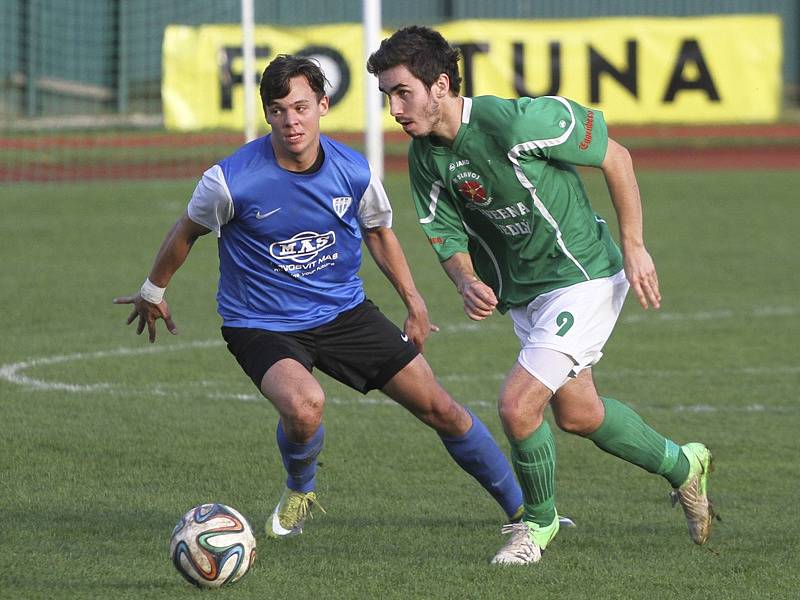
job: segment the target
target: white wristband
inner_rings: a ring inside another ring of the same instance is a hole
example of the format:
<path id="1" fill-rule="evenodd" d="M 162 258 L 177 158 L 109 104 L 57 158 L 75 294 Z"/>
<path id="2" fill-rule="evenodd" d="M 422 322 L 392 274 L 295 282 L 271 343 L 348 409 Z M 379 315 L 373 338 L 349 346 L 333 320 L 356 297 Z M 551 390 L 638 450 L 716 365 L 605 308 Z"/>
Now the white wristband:
<path id="1" fill-rule="evenodd" d="M 154 284 L 147 277 L 140 290 L 140 296 L 146 301 L 152 304 L 158 305 L 162 302 L 166 288 L 159 287 Z"/>

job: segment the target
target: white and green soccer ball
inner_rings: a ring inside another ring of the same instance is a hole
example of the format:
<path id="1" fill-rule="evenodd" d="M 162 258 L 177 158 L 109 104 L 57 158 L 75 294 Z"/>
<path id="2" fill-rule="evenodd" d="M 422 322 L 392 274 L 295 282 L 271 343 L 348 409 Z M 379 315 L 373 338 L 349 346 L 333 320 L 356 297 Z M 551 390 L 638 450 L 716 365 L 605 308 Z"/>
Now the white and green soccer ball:
<path id="1" fill-rule="evenodd" d="M 236 510 L 223 504 L 211 503 L 194 507 L 183 516 L 172 532 L 170 543 L 170 557 L 178 572 L 189 582 L 202 588 L 216 588 L 235 582 L 245 575 L 254 562 L 256 553 L 256 543 L 251 527 L 245 518 Z"/>

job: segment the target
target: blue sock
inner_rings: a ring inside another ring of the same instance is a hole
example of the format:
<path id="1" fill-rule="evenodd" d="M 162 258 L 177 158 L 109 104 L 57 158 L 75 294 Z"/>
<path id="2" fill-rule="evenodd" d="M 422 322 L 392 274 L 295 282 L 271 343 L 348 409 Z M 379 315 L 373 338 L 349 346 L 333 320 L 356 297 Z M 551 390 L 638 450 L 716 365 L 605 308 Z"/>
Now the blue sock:
<path id="1" fill-rule="evenodd" d="M 288 475 L 286 483 L 287 487 L 295 491 L 306 493 L 314 490 L 316 482 L 317 457 L 323 449 L 324 433 L 324 427 L 321 425 L 310 440 L 306 443 L 299 443 L 291 442 L 287 437 L 279 420 L 276 435 L 277 443 L 282 457 L 283 463 Z"/>
<path id="2" fill-rule="evenodd" d="M 513 517 L 523 502 L 522 492 L 509 462 L 484 424 L 472 412 L 467 409 L 472 418 L 473 424 L 466 434 L 458 438 L 451 438 L 440 436 L 448 452 L 458 465 L 477 480 L 498 502 L 509 517 Z"/>

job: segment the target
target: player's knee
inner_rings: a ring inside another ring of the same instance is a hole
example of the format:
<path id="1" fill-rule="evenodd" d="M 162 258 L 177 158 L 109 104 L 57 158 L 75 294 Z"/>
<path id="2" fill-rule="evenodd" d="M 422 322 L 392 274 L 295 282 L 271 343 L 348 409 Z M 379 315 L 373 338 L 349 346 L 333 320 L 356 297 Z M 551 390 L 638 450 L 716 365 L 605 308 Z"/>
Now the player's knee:
<path id="1" fill-rule="evenodd" d="M 511 426 L 525 419 L 527 411 L 524 410 L 520 402 L 514 399 L 506 399 L 501 397 L 499 401 L 499 415 L 501 422 L 506 430 Z"/>
<path id="2" fill-rule="evenodd" d="M 281 417 L 288 428 L 300 434 L 304 434 L 312 435 L 318 428 L 322 421 L 323 408 L 324 404 L 324 395 L 321 390 L 307 390 L 294 396 L 281 409 Z"/>
<path id="3" fill-rule="evenodd" d="M 441 433 L 449 435 L 459 435 L 466 432 L 469 428 L 471 420 L 466 410 L 457 403 L 441 387 L 432 391 L 432 396 L 429 402 L 425 402 L 417 416 L 421 420 Z"/>
<path id="4" fill-rule="evenodd" d="M 501 422 L 505 431 L 517 439 L 521 439 L 520 432 L 529 430 L 532 424 L 535 428 L 542 421 L 549 397 L 544 395 L 531 395 L 507 393 L 504 391 L 501 395 L 498 402 L 498 410 Z"/>
<path id="5" fill-rule="evenodd" d="M 567 413 L 554 411 L 555 422 L 560 429 L 568 433 L 583 436 L 588 435 L 597 429 L 602 422 L 602 414 L 598 420 L 597 415 L 577 412 Z"/>

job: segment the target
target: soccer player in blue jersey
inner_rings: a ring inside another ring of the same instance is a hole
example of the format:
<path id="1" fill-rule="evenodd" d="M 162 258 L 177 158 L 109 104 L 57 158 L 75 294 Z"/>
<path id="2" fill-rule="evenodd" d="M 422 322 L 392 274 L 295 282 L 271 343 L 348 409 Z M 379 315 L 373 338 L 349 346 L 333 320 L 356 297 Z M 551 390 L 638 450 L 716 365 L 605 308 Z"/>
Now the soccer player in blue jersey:
<path id="1" fill-rule="evenodd" d="M 360 154 L 320 133 L 320 119 L 328 110 L 324 76 L 317 64 L 306 58 L 279 55 L 265 69 L 259 92 L 272 133 L 247 144 L 206 171 L 195 189 L 187 209 L 170 230 L 139 293 L 115 299 L 114 303 L 134 305 L 127 324 L 138 319 L 137 334 L 147 328 L 151 343 L 156 339 L 156 320 L 163 319 L 170 333 L 178 333 L 163 293 L 198 237 L 213 232 L 218 239 L 220 274 L 217 298 L 223 337 L 242 368 L 278 412 L 277 443 L 288 475 L 285 490 L 266 525 L 267 536 L 280 538 L 300 534 L 316 498 L 317 458 L 323 448 L 324 430 L 322 423 L 324 392 L 311 372 L 315 367 L 361 393 L 378 388 L 436 431 L 453 459 L 494 497 L 510 519 L 521 517 L 522 493 L 508 462 L 484 424 L 440 387 L 420 351 L 432 328 L 425 303 L 417 291 L 399 242 L 391 230 L 392 210 L 381 183 Z M 366 298 L 359 276 L 362 241 L 408 308 L 403 332 L 397 328 Z"/>

